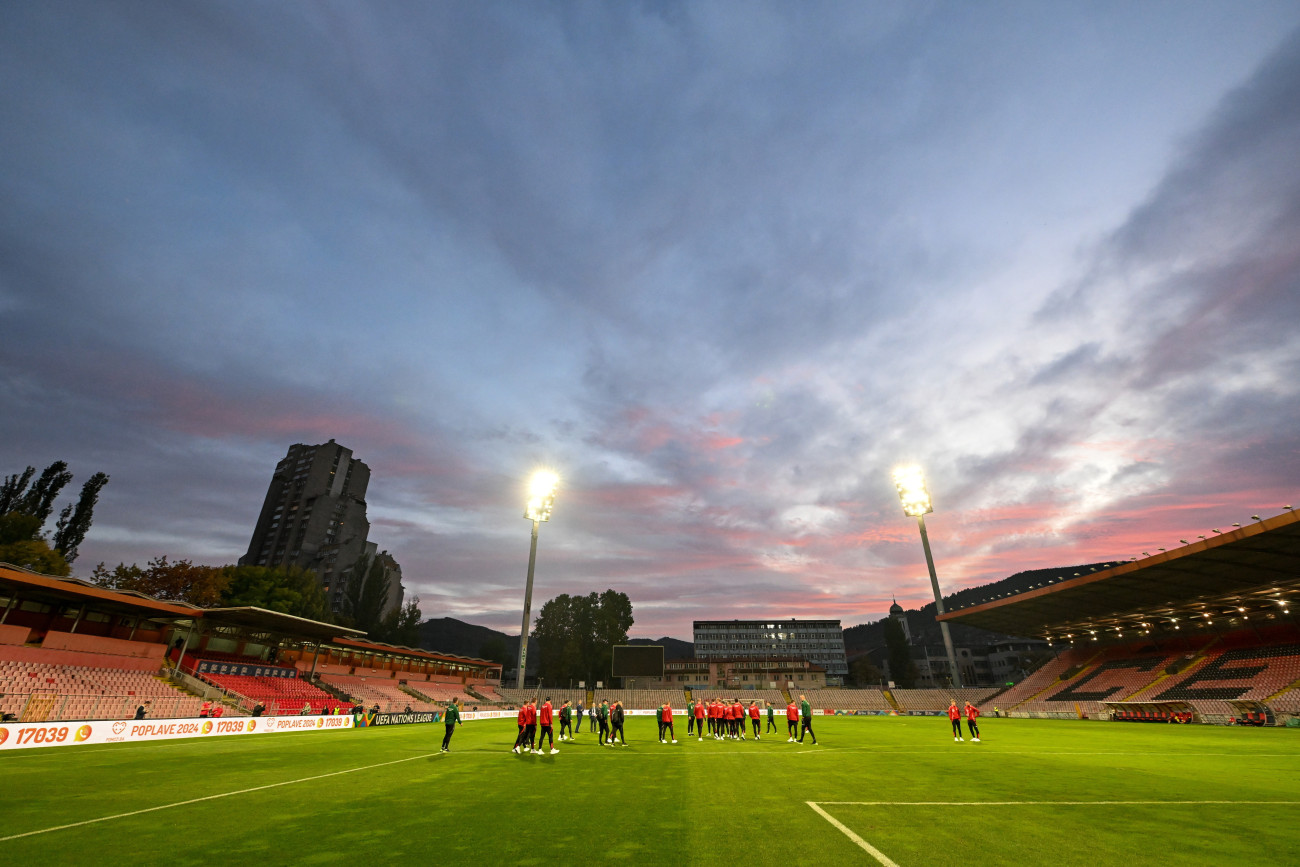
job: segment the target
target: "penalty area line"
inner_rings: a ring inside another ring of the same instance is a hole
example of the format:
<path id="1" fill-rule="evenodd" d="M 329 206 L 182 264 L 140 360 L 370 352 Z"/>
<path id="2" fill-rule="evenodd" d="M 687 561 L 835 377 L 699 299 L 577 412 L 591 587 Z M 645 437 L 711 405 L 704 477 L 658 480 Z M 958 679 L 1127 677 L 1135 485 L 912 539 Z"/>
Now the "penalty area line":
<path id="1" fill-rule="evenodd" d="M 842 833 L 851 841 L 872 856 L 877 862 L 885 867 L 899 867 L 899 865 L 846 826 L 837 820 L 819 806 L 817 802 L 807 802 L 811 808 Z"/>
<path id="2" fill-rule="evenodd" d="M 347 769 L 290 780 L 205 796 L 167 804 L 91 819 L 0 837 L 0 842 L 4 842 L 104 822 L 145 814 L 177 807 L 260 791 L 388 766 L 425 758 L 441 756 L 440 752 L 419 755 L 365 766 Z"/>

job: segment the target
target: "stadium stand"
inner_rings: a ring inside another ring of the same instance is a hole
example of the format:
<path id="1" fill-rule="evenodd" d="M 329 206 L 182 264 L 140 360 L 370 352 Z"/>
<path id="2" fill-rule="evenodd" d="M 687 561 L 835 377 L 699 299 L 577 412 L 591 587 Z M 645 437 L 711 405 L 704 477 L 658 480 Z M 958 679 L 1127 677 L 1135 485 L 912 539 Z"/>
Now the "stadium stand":
<path id="1" fill-rule="evenodd" d="M 1300 683 L 1300 631 L 1292 624 L 1286 623 L 1225 633 L 1165 639 L 1158 644 L 1146 639 L 1100 647 L 1073 647 L 1021 683 L 997 697 L 999 706 L 1015 715 L 1083 716 L 1106 719 L 1111 713 L 1110 702 L 1180 705 L 1192 708 L 1199 721 L 1223 723 L 1243 715 L 1231 702 L 1265 702 L 1274 713 L 1300 713 L 1300 697 L 1295 692 Z M 1185 710 L 1146 708 L 1146 713 L 1178 714 Z M 1145 717 L 1117 714 L 1115 720 L 1141 720 Z"/>
<path id="2" fill-rule="evenodd" d="M 504 698 L 498 691 L 499 682 L 483 680 L 476 680 L 470 679 L 466 684 L 467 688 L 472 688 L 477 694 L 490 703 L 498 704 L 506 702 Z"/>
<path id="3" fill-rule="evenodd" d="M 129 719 L 144 701 L 152 702 L 148 714 L 154 718 L 196 716 L 202 700 L 185 693 L 147 671 L 106 667 L 92 654 L 85 654 L 81 664 L 49 663 L 16 660 L 0 655 L 0 713 L 24 721 L 62 721 L 96 719 Z"/>
<path id="4" fill-rule="evenodd" d="M 889 711 L 894 709 L 882 691 L 878 689 L 820 689 L 804 691 L 809 701 L 815 708 L 852 711 Z M 782 697 L 780 704 L 783 714 L 785 702 Z M 791 696 L 797 700 L 798 694 Z"/>
<path id="5" fill-rule="evenodd" d="M 441 710 L 441 706 L 421 699 L 402 690 L 398 682 L 388 677 L 365 677 L 353 675 L 324 674 L 319 677 L 321 681 L 350 696 L 353 700 L 369 708 L 376 704 L 380 705 L 380 711 L 384 713 L 394 713 L 403 712 L 408 707 L 417 712 Z"/>
<path id="6" fill-rule="evenodd" d="M 774 689 L 758 689 L 756 690 L 744 690 L 736 692 L 724 693 L 725 698 L 739 698 L 747 706 L 752 701 L 757 701 L 761 708 L 768 700 L 777 708 L 784 709 L 786 702 L 786 698 L 780 690 Z M 702 699 L 710 697 L 715 694 L 702 689 L 693 690 L 694 695 Z"/>
<path id="7" fill-rule="evenodd" d="M 222 662 L 243 665 L 265 666 L 273 664 L 257 657 L 207 650 L 196 653 L 186 653 L 181 665 L 182 670 L 192 673 L 200 662 Z M 169 658 L 174 658 L 179 651 L 169 652 Z"/>
<path id="8" fill-rule="evenodd" d="M 956 688 L 952 689 L 894 689 L 890 692 L 901 711 L 938 711 L 948 708 L 950 701 L 956 699 L 960 707 L 967 701 L 981 708 L 988 699 L 1000 691 L 995 688 Z"/>
<path id="9" fill-rule="evenodd" d="M 501 701 L 510 706 L 517 708 L 525 701 L 535 698 L 542 700 L 549 696 L 554 707 L 560 707 L 566 699 L 571 701 L 575 707 L 580 701 L 586 706 L 587 695 L 585 690 L 578 690 L 560 689 L 556 690 L 544 689 L 540 695 L 536 688 L 520 689 L 500 687 L 496 691 L 501 697 Z M 604 695 L 603 691 L 599 694 Z"/>
<path id="10" fill-rule="evenodd" d="M 324 713 L 345 712 L 351 710 L 352 705 L 342 701 L 313 685 L 296 678 L 265 677 L 205 674 L 203 679 L 225 690 L 236 698 L 239 707 L 247 711 L 260 702 L 265 706 L 269 715 L 290 715 L 303 713 L 305 705 L 311 713 Z"/>
<path id="11" fill-rule="evenodd" d="M 478 700 L 467 694 L 460 682 L 450 682 L 430 680 L 426 681 L 413 681 L 408 683 L 408 688 L 418 697 L 438 705 L 443 705 L 458 697 L 463 705 L 473 706 Z"/>
<path id="12" fill-rule="evenodd" d="M 624 707 L 630 710 L 653 710 L 668 702 L 677 712 L 684 710 L 686 703 L 685 692 L 680 689 L 652 689 L 638 690 L 600 690 L 595 693 L 597 702 L 608 700 L 611 704 L 616 700 L 622 701 Z"/>

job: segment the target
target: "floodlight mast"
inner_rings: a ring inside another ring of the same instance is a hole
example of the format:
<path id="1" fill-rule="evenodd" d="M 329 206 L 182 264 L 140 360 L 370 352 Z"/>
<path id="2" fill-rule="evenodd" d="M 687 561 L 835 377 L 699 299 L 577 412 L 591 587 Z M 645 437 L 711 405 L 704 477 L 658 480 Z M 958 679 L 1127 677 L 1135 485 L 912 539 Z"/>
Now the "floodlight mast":
<path id="1" fill-rule="evenodd" d="M 530 552 L 528 564 L 519 651 L 519 659 L 516 685 L 516 689 L 523 689 L 526 669 L 527 648 L 530 622 L 530 613 L 539 527 L 540 523 L 549 520 L 553 508 L 558 477 L 552 472 L 541 470 L 533 475 L 530 485 L 529 498 L 526 504 L 523 517 L 532 521 Z"/>
<path id="2" fill-rule="evenodd" d="M 936 615 L 942 615 L 945 611 L 925 525 L 925 515 L 934 511 L 922 471 L 918 466 L 906 466 L 894 470 L 893 477 L 905 514 L 917 518 L 925 557 L 936 605 Z M 945 621 L 938 621 L 945 645 L 954 687 L 961 688 L 963 684 L 949 628 Z"/>

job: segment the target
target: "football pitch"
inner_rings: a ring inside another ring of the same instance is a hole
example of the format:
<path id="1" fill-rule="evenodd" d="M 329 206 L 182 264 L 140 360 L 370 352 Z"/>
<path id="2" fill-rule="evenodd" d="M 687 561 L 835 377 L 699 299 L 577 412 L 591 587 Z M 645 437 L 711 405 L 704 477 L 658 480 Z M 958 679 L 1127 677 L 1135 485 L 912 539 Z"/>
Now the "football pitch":
<path id="1" fill-rule="evenodd" d="M 559 754 L 517 756 L 509 751 L 516 729 L 511 721 L 475 721 L 458 728 L 449 754 L 439 753 L 442 724 L 18 751 L 0 754 L 0 849 L 5 864 L 302 864 L 325 863 L 546 864 L 618 861 L 643 865 L 711 864 L 1090 865 L 1155 861 L 1168 866 L 1232 862 L 1300 863 L 1300 730 L 982 719 L 983 743 L 953 743 L 946 717 L 820 717 L 816 722 L 820 746 L 788 744 L 784 732 L 745 742 L 686 739 L 680 722 L 677 745 L 659 744 L 651 717 L 628 717 L 629 747 L 600 747 L 590 732 L 558 745 Z"/>

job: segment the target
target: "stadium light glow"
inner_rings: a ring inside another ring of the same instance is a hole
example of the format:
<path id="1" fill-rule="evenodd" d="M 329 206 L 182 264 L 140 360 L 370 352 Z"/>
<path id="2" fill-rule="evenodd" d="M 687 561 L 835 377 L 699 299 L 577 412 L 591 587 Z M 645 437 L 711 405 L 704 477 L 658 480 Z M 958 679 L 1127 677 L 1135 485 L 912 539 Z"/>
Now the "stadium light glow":
<path id="1" fill-rule="evenodd" d="M 893 479 L 906 515 L 918 518 L 933 512 L 930 496 L 926 486 L 924 475 L 919 466 L 909 465 L 896 468 L 893 472 Z"/>
<path id="2" fill-rule="evenodd" d="M 524 517 L 535 522 L 548 522 L 554 506 L 555 494 L 559 479 L 556 474 L 548 470 L 539 470 L 533 476 L 530 482 L 528 498 L 524 512 Z"/>
<path id="3" fill-rule="evenodd" d="M 530 628 L 530 614 L 539 527 L 541 522 L 549 521 L 553 508 L 559 477 L 549 470 L 538 470 L 531 478 L 523 517 L 532 522 L 530 552 L 527 570 L 526 585 L 520 641 L 516 689 L 522 689 L 524 685 L 528 639 Z"/>

